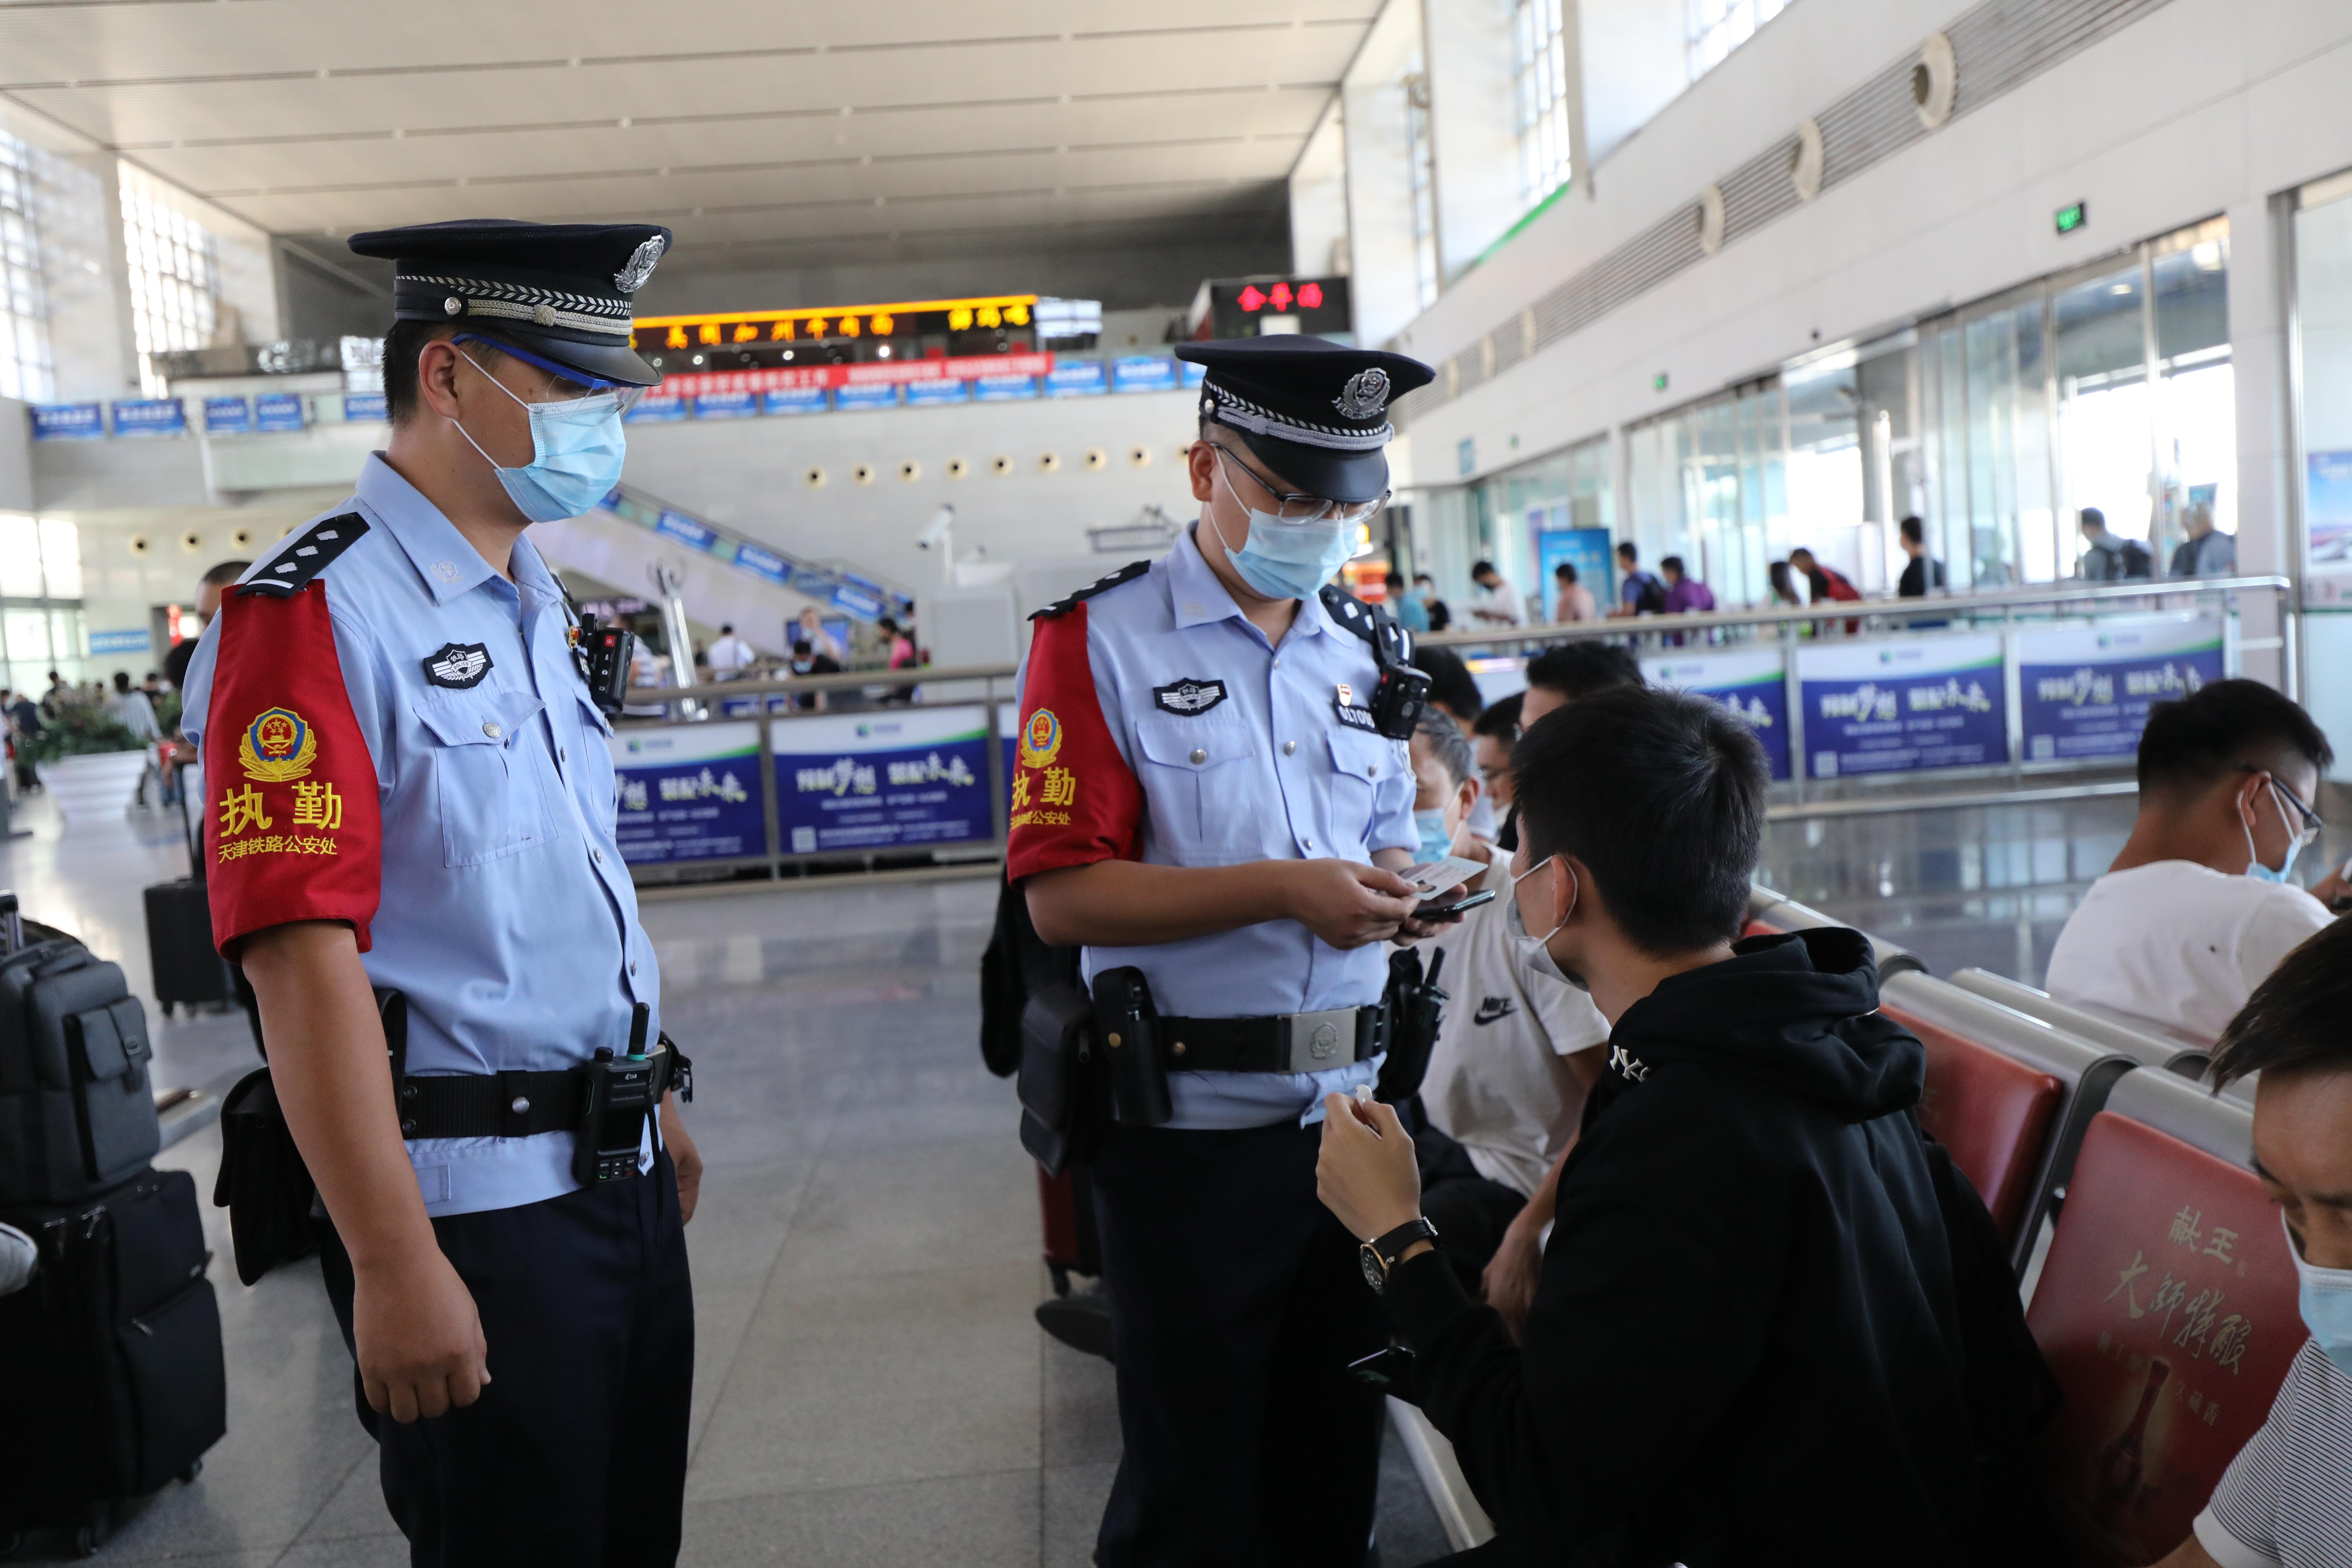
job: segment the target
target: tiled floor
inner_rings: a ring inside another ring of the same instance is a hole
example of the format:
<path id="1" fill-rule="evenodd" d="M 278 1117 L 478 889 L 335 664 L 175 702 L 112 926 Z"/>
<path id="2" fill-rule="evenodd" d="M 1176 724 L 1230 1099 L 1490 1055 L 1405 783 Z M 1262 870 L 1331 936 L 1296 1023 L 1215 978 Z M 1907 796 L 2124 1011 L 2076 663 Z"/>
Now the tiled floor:
<path id="1" fill-rule="evenodd" d="M 1029 1315 L 1044 1291 L 1034 1170 L 1014 1140 L 1013 1090 L 977 1062 L 975 972 L 992 911 L 990 881 L 834 888 L 656 904 L 646 914 L 667 975 L 666 1023 L 695 1055 L 704 1092 L 690 1119 L 710 1167 L 690 1237 L 700 1333 L 684 1560 L 690 1563 L 1055 1565 L 1085 1563 L 1119 1447 L 1108 1367 L 1045 1340 Z M 222 1215 L 208 1210 L 230 1366 L 230 1430 L 194 1487 L 173 1487 L 131 1511 L 104 1561 L 291 1568 L 405 1562 L 377 1493 L 373 1448 L 352 1417 L 350 1368 L 311 1267 L 281 1271 L 250 1290 L 235 1282 Z M 2122 840 L 2128 800 L 1908 816 L 1775 827 L 1764 879 L 1781 890 L 1918 949 L 1940 971 L 1972 962 L 2034 980 L 2064 914 Z M 33 836 L 0 844 L 0 884 L 20 891 L 27 914 L 78 932 L 149 993 L 140 888 L 185 869 L 174 821 L 136 813 L 128 826 L 65 835 L 37 796 L 19 815 Z M 223 1089 L 255 1060 L 241 1016 L 182 1016 L 156 1021 L 158 1081 Z M 1444 1549 L 1409 1470 L 1391 1454 L 1381 1531 L 1386 1568 L 1426 1561 Z M 208 1192 L 218 1141 L 205 1130 L 165 1152 Z"/>

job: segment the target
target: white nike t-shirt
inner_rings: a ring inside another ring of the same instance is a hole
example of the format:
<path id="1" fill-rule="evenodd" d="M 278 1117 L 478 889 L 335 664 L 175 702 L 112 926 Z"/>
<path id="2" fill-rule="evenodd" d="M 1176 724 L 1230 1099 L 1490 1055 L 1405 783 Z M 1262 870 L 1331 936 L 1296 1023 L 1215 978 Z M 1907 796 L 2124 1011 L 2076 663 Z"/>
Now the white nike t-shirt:
<path id="1" fill-rule="evenodd" d="M 1477 887 L 1497 890 L 1498 899 L 1465 916 L 1460 924 L 1420 944 L 1425 964 L 1439 946 L 1447 953 L 1436 984 L 1450 994 L 1420 1095 L 1434 1125 L 1463 1144 L 1481 1175 L 1531 1196 L 1580 1121 L 1586 1093 L 1561 1058 L 1606 1044 L 1611 1028 L 1586 994 L 1521 964 L 1510 937 L 1504 901 L 1511 896 L 1507 859 L 1497 857 Z"/>
<path id="2" fill-rule="evenodd" d="M 2095 880 L 2063 930 L 2052 954 L 2044 988 L 2060 1000 L 2095 1004 L 2174 1026 L 2205 1039 L 2214 1039 L 2285 955 L 2334 918 L 2318 900 L 2302 889 L 2180 860 L 2164 860 L 2105 875 Z"/>

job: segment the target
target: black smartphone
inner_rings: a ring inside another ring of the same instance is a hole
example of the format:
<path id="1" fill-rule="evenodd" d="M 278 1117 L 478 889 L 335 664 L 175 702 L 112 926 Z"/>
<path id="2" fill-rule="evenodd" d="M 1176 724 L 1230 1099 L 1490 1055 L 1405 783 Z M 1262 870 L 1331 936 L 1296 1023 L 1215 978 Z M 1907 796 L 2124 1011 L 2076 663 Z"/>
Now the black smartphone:
<path id="1" fill-rule="evenodd" d="M 1347 1371 L 1355 1380 L 1410 1403 L 1414 1403 L 1412 1391 L 1415 1359 L 1413 1352 L 1402 1347 L 1391 1347 L 1349 1363 Z"/>
<path id="2" fill-rule="evenodd" d="M 1496 889 L 1488 889 L 1474 893 L 1450 903 L 1424 903 L 1417 906 L 1412 918 L 1417 921 L 1446 920 L 1490 902 L 1499 896 Z"/>

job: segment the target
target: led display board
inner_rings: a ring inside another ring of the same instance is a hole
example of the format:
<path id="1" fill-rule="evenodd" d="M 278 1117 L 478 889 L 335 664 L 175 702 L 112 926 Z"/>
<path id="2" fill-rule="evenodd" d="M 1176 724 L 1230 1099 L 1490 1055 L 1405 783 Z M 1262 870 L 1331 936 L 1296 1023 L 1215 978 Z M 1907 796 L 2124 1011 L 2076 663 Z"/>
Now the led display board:
<path id="1" fill-rule="evenodd" d="M 1345 278 L 1261 278 L 1213 281 L 1208 285 L 1209 307 L 1195 331 L 1198 339 L 1230 338 L 1291 332 L 1325 336 L 1349 334 L 1353 330 L 1349 279 Z"/>

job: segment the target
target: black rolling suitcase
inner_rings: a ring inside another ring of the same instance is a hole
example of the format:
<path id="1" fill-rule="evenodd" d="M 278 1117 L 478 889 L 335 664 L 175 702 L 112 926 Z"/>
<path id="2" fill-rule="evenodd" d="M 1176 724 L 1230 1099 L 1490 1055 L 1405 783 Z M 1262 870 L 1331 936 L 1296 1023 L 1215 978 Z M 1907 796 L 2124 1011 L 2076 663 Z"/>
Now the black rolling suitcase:
<path id="1" fill-rule="evenodd" d="M 226 1381 L 220 1324 L 192 1176 L 144 1169 L 128 1181 L 77 1203 L 30 1205 L 0 1202 L 0 1218 L 35 1238 L 39 1264 L 26 1289 L 0 1299 L 0 1384 L 7 1392 L 0 1422 L 0 1547 L 27 1529 L 56 1527 L 70 1531 L 76 1555 L 89 1555 L 107 1533 L 112 1504 L 197 1475 L 204 1454 L 226 1431 Z"/>
<path id="2" fill-rule="evenodd" d="M 201 840 L 189 812 L 188 784 L 199 772 L 189 764 L 181 764 L 179 796 L 192 876 L 146 888 L 143 896 L 154 994 L 167 1017 L 175 1005 L 226 1005 L 237 999 L 231 968 L 219 955 L 213 939 Z"/>

